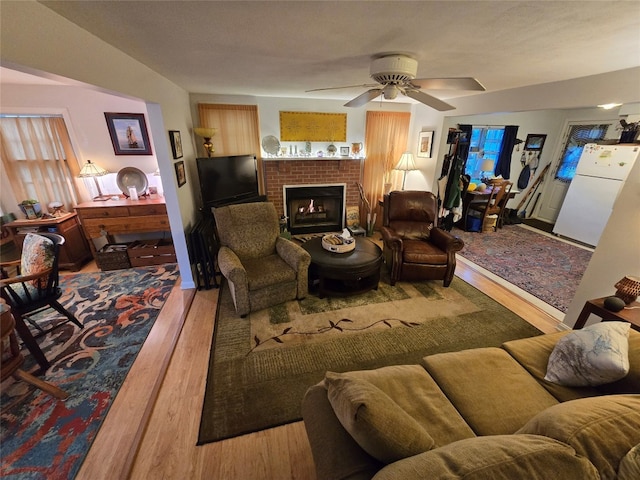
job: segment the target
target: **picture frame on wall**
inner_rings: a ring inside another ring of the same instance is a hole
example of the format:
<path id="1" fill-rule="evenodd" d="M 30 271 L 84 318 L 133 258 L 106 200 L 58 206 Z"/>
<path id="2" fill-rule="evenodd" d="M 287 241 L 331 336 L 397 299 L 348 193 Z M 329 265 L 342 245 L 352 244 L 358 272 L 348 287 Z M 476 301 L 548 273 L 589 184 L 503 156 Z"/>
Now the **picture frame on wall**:
<path id="1" fill-rule="evenodd" d="M 183 152 L 181 139 L 181 135 L 180 131 L 176 130 L 170 130 L 169 133 L 170 141 L 173 155 L 173 159 L 178 159 L 183 157 Z"/>
<path id="2" fill-rule="evenodd" d="M 546 138 L 547 134 L 528 134 L 525 143 L 524 150 L 535 151 L 541 151 L 544 145 Z"/>
<path id="3" fill-rule="evenodd" d="M 130 113 L 122 113 L 104 112 L 115 155 L 152 155 L 152 151 L 145 120 L 144 114 Z"/>
<path id="4" fill-rule="evenodd" d="M 430 158 L 432 155 L 433 131 L 424 131 L 419 134 L 417 157 Z"/>
<path id="5" fill-rule="evenodd" d="M 186 184 L 186 174 L 185 170 L 184 161 L 180 161 L 176 163 L 175 162 L 176 180 L 177 178 L 178 188 L 179 188 Z"/>

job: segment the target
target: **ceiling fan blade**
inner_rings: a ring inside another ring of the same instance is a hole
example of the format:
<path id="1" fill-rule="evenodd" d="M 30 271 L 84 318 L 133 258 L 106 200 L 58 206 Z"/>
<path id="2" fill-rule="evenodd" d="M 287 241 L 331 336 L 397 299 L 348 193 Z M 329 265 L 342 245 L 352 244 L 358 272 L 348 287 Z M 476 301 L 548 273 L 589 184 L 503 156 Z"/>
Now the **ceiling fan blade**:
<path id="1" fill-rule="evenodd" d="M 445 111 L 454 109 L 456 108 L 432 96 L 420 91 L 407 89 L 403 93 L 407 96 L 422 103 L 439 111 Z"/>
<path id="2" fill-rule="evenodd" d="M 427 78 L 410 80 L 410 84 L 414 86 L 418 89 L 435 90 L 469 90 L 484 91 L 486 90 L 484 86 L 474 78 L 470 77 L 459 77 L 457 78 Z"/>
<path id="3" fill-rule="evenodd" d="M 382 92 L 381 87 L 376 89 L 371 89 L 362 94 L 343 105 L 349 107 L 358 107 L 362 106 L 379 96 Z"/>
<path id="4" fill-rule="evenodd" d="M 305 91 L 305 93 L 317 91 L 332 90 L 336 89 L 357 88 L 369 88 L 374 87 L 379 85 L 377 84 L 364 84 L 360 85 L 354 85 L 346 86 L 334 87 L 320 88 L 308 90 Z"/>

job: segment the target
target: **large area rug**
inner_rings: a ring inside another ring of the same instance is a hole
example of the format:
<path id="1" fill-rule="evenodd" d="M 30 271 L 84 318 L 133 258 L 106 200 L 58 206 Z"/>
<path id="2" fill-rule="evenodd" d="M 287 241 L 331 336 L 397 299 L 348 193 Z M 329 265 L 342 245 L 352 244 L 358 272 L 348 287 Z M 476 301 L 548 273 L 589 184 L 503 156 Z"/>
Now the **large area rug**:
<path id="1" fill-rule="evenodd" d="M 300 420 L 301 401 L 307 388 L 323 379 L 326 370 L 339 372 L 360 369 L 368 369 L 395 364 L 416 364 L 427 354 L 488 346 L 498 346 L 505 341 L 541 334 L 538 330 L 470 285 L 455 277 L 449 289 L 442 287 L 442 282 L 397 283 L 393 288 L 383 278 L 378 290 L 351 297 L 320 300 L 314 296 L 257 312 L 243 319 L 236 315 L 227 284 L 223 285 L 220 293 L 198 444 L 216 441 Z"/>
<path id="2" fill-rule="evenodd" d="M 67 400 L 59 401 L 24 382 L 9 379 L 3 383 L 0 404 L 2 408 L 0 423 L 1 427 L 2 459 L 0 475 L 3 479 L 18 479 L 67 480 L 75 477 L 116 395 L 179 275 L 177 264 L 105 272 L 61 275 L 61 286 L 64 292 L 61 302 L 85 325 L 82 331 L 69 322 L 39 339 L 39 344 L 52 365 L 42 378 L 59 386 L 70 394 Z M 43 314 L 40 323 L 44 326 L 61 321 L 59 315 Z M 38 367 L 25 349 L 26 359 L 23 370 L 34 372 Z"/>
<path id="3" fill-rule="evenodd" d="M 592 251 L 580 247 L 517 225 L 506 225 L 501 229 L 482 233 L 470 232 L 454 229 L 452 233 L 462 238 L 466 244 L 459 255 L 482 267 L 566 314 L 577 288 L 592 256 Z"/>

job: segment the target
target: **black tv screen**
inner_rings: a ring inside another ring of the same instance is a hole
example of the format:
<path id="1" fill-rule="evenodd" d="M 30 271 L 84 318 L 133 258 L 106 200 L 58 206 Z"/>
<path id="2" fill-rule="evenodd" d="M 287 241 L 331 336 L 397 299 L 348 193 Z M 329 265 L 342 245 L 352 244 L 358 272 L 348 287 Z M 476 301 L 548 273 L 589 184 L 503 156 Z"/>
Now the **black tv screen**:
<path id="1" fill-rule="evenodd" d="M 252 198 L 259 196 L 256 157 L 252 155 L 237 155 L 233 156 L 225 156 L 196 159 L 202 200 L 204 206 L 219 206 Z"/>

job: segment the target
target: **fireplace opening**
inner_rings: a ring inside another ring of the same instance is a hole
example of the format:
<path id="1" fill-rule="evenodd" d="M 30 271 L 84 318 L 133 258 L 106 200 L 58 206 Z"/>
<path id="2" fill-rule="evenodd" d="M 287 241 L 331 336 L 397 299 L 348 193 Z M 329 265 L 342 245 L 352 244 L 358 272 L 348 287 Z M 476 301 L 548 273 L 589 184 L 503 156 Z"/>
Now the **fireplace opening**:
<path id="1" fill-rule="evenodd" d="M 345 198 L 346 184 L 327 184 L 323 185 L 287 185 L 283 186 L 285 214 L 288 219 L 288 228 L 291 234 L 297 235 L 302 234 L 330 232 L 340 231 L 344 228 Z"/>

